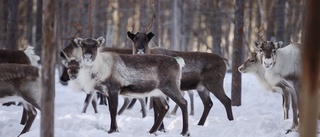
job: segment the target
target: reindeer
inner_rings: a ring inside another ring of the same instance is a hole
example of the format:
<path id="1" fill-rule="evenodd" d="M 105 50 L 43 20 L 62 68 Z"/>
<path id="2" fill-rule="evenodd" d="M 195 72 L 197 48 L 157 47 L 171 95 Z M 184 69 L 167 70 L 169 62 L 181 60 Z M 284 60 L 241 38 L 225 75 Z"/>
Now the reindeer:
<path id="1" fill-rule="evenodd" d="M 260 43 L 256 41 L 255 45 L 257 56 L 257 58 L 265 70 L 265 78 L 268 83 L 272 86 L 273 90 L 278 91 L 282 90 L 290 93 L 292 105 L 293 119 L 293 123 L 291 128 L 286 132 L 288 133 L 292 131 L 297 129 L 299 123 L 298 120 L 298 101 L 300 85 L 299 84 L 299 79 L 301 68 L 300 64 L 301 62 L 301 52 L 299 44 L 291 44 L 287 46 L 282 48 L 283 42 L 281 41 L 275 43 L 271 41 L 264 41 Z"/>
<path id="2" fill-rule="evenodd" d="M 183 126 L 181 134 L 189 136 L 188 126 L 187 102 L 180 93 L 180 86 L 181 68 L 184 64 L 179 63 L 181 59 L 158 55 L 132 55 L 118 54 L 111 52 L 98 52 L 98 48 L 104 43 L 104 38 L 100 37 L 96 39 L 89 38 L 87 39 L 77 38 L 74 40 L 77 45 L 81 47 L 82 51 L 82 61 L 83 65 L 80 69 L 79 75 L 77 77 L 81 82 L 85 82 L 87 84 L 81 84 L 86 91 L 90 91 L 93 89 L 98 89 L 109 96 L 109 108 L 111 119 L 111 126 L 108 133 L 118 132 L 118 129 L 116 119 L 116 115 L 118 100 L 118 94 L 122 95 L 140 98 L 148 96 L 161 97 L 165 95 L 172 99 L 176 103 L 179 105 L 182 111 L 183 122 Z M 155 102 L 159 109 L 159 115 L 155 115 L 156 119 L 155 123 L 149 131 L 149 133 L 155 133 L 159 127 L 169 107 L 167 103 L 160 100 L 157 97 Z"/>
<path id="3" fill-rule="evenodd" d="M 40 81 L 39 70 L 37 67 L 29 65 L 21 64 L 17 64 L 11 63 L 13 64 L 0 64 L 0 102 L 5 101 L 17 101 L 21 102 L 28 118 L 25 122 L 25 125 L 19 136 L 24 133 L 28 132 L 37 114 L 36 108 L 40 110 Z"/>
<path id="4" fill-rule="evenodd" d="M 239 72 L 244 73 L 251 73 L 255 75 L 263 86 L 268 90 L 282 94 L 283 100 L 282 107 L 283 105 L 284 118 L 285 120 L 289 118 L 288 114 L 290 102 L 290 93 L 286 90 L 283 89 L 281 88 L 283 87 L 277 87 L 280 88 L 283 90 L 279 91 L 276 91 L 272 89 L 273 87 L 267 80 L 265 77 L 265 70 L 261 64 L 257 57 L 257 53 L 253 52 L 251 52 L 249 56 L 245 62 L 238 68 Z"/>
<path id="5" fill-rule="evenodd" d="M 204 110 L 202 115 L 197 125 L 204 125 L 205 121 L 212 106 L 212 102 L 209 94 L 210 92 L 214 94 L 220 101 L 224 106 L 226 110 L 228 119 L 233 121 L 233 116 L 231 106 L 231 101 L 229 97 L 225 93 L 223 88 L 223 84 L 224 78 L 226 71 L 226 65 L 225 61 L 226 60 L 215 54 L 198 52 L 183 52 L 175 51 L 159 48 L 153 48 L 149 50 L 151 54 L 158 54 L 165 55 L 173 57 L 182 57 L 186 64 L 182 69 L 181 85 L 180 89 L 183 91 L 192 90 L 196 89 L 202 101 L 204 106 Z M 128 31 L 128 36 L 133 42 L 133 52 L 137 53 L 137 51 L 144 51 L 149 52 L 147 51 L 148 43 L 152 37 L 148 37 L 146 33 L 142 34 L 142 32 L 134 34 Z"/>
<path id="6" fill-rule="evenodd" d="M 143 46 L 148 44 L 153 37 L 155 35 L 151 32 L 147 33 L 149 34 L 137 32 L 138 33 L 134 34 L 128 31 L 127 33 L 129 38 L 133 41 L 134 40 L 138 41 L 134 43 L 135 45 L 133 47 L 133 54 L 150 54 L 150 51 L 149 46 Z M 193 92 L 189 90 L 187 91 L 190 99 L 191 105 L 190 103 L 191 107 L 190 115 L 194 115 L 194 103 Z M 178 108 L 177 104 L 172 111 L 172 112 L 170 113 L 175 115 Z M 146 39 L 143 41 L 138 39 Z M 184 95 L 184 92 L 181 93 Z"/>
<path id="7" fill-rule="evenodd" d="M 37 66 L 40 59 L 40 57 L 34 53 L 33 47 L 32 46 L 28 46 L 22 50 L 0 50 L 0 64 L 5 63 L 5 64 L 8 63 L 27 64 L 31 64 L 29 65 Z M 27 121 L 28 115 L 26 114 L 26 110 L 24 110 L 22 116 L 20 124 L 25 125 Z M 9 103 L 5 103 L 6 106 Z M 11 104 L 10 102 L 9 104 Z"/>
<path id="8" fill-rule="evenodd" d="M 61 75 L 60 80 L 66 82 L 70 80 L 68 73 L 68 67 L 71 67 L 67 65 L 68 61 L 75 59 L 75 60 L 80 61 L 81 59 L 81 55 L 82 53 L 81 48 L 76 45 L 73 40 L 60 52 L 60 57 L 62 58 L 63 70 L 62 77 Z M 132 50 L 130 49 L 122 49 L 106 47 L 101 47 L 99 50 L 99 52 L 113 52 L 121 54 L 132 54 Z M 96 100 L 91 100 L 94 99 L 95 99 L 94 95 L 91 91 L 87 96 L 84 102 L 84 106 L 82 112 L 85 113 L 88 105 L 90 101 L 91 101 L 95 111 L 95 113 L 97 113 Z M 124 103 L 118 112 L 118 115 L 121 115 L 128 106 L 131 100 L 130 98 L 126 97 L 124 97 Z M 141 105 L 142 117 L 145 117 L 146 115 L 146 107 L 144 102 L 143 99 L 140 98 L 138 99 Z M 100 95 L 105 97 L 105 95 L 101 95 L 100 92 L 98 92 Z M 71 58 L 73 59 L 68 59 Z"/>

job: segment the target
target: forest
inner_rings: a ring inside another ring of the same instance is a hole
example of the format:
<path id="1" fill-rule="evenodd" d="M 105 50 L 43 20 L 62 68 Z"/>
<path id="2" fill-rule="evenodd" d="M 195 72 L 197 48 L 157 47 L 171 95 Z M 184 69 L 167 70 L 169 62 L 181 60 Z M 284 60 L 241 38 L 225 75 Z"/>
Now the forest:
<path id="1" fill-rule="evenodd" d="M 60 51 L 68 45 L 75 37 L 88 38 L 94 38 L 103 37 L 106 39 L 105 46 L 110 47 L 132 49 L 132 41 L 128 38 L 127 33 L 129 31 L 133 33 L 142 32 L 153 32 L 155 35 L 149 43 L 149 47 L 160 47 L 177 51 L 204 52 L 216 54 L 228 60 L 228 70 L 232 75 L 232 93 L 231 97 L 233 106 L 241 106 L 241 74 L 237 69 L 254 50 L 254 42 L 261 40 L 266 40 L 275 42 L 282 41 L 284 46 L 293 43 L 305 43 L 306 10 L 306 1 L 302 0 L 184 0 L 0 0 L 0 49 L 8 49 L 13 50 L 24 49 L 29 45 L 35 47 L 35 53 L 41 57 L 41 65 L 43 66 L 42 75 L 49 75 L 43 79 L 43 84 L 47 84 L 50 95 L 41 95 L 48 97 L 54 95 L 54 82 L 55 68 L 61 75 L 61 60 L 59 55 Z M 46 101 L 52 101 L 52 97 L 46 99 Z M 47 104 L 50 109 L 50 102 Z"/>
<path id="2" fill-rule="evenodd" d="M 155 36 L 152 40 L 152 45 L 176 50 L 187 51 L 198 51 L 211 52 L 222 56 L 228 59 L 231 58 L 235 24 L 235 1 L 211 0 L 151 0 L 110 0 L 57 0 L 55 14 L 55 44 L 59 50 L 64 47 L 74 36 L 85 37 L 92 37 L 96 38 L 102 36 L 106 38 L 106 46 L 123 48 L 124 47 L 131 48 L 131 44 L 126 35 L 127 30 L 134 33 L 145 30 L 152 20 L 153 16 L 155 17 L 149 31 L 153 32 Z M 253 42 L 258 39 L 257 34 L 260 33 L 266 40 L 283 41 L 285 46 L 292 42 L 301 42 L 302 35 L 304 0 L 274 0 L 270 1 L 256 0 L 247 0 L 243 2 L 244 6 L 243 27 L 244 34 L 242 54 L 246 54 L 252 47 Z M 0 31 L 0 48 L 16 49 L 22 48 L 24 44 L 29 44 L 36 47 L 36 53 L 40 56 L 42 37 L 42 0 L 13 0 L 11 8 L 6 8 L 6 5 L 10 4 L 11 0 L 5 0 L 0 3 L 1 14 Z M 15 39 L 16 43 L 11 43 L 10 38 Z M 16 34 L 12 34 L 11 30 L 15 30 Z M 9 10 L 13 11 L 9 16 Z"/>

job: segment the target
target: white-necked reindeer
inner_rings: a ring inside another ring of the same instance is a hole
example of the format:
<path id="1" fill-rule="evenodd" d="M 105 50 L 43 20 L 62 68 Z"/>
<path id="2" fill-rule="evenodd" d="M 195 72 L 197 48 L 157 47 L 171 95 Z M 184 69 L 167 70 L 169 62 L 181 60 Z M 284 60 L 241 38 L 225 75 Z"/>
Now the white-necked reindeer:
<path id="1" fill-rule="evenodd" d="M 166 95 L 179 105 L 182 111 L 183 125 L 181 135 L 189 135 L 188 126 L 187 102 L 180 93 L 180 88 L 181 68 L 183 64 L 178 63 L 177 59 L 171 57 L 158 55 L 130 55 L 118 54 L 110 52 L 98 52 L 98 48 L 104 43 L 104 38 L 101 37 L 97 39 L 92 39 L 90 38 L 86 39 L 76 38 L 74 42 L 82 48 L 82 61 L 83 65 L 80 69 L 79 75 L 77 76 L 83 84 L 83 89 L 89 91 L 93 89 L 98 89 L 109 96 L 109 108 L 111 119 L 111 126 L 108 133 L 117 132 L 118 130 L 116 119 L 118 102 L 118 94 L 122 95 L 140 98 L 148 96 L 152 96 L 157 97 Z M 165 102 L 159 100 L 155 102 L 159 108 L 159 115 L 155 115 L 156 121 L 148 133 L 155 133 L 159 127 L 169 107 Z"/>
<path id="2" fill-rule="evenodd" d="M 75 41 L 71 41 L 60 53 L 60 57 L 62 58 L 63 66 L 64 67 L 62 75 L 60 78 L 60 81 L 66 82 L 70 80 L 69 78 L 68 71 L 67 73 L 69 66 L 67 64 L 68 61 L 73 60 L 81 61 L 81 56 L 82 52 L 80 47 L 77 46 L 74 42 Z M 84 102 L 84 106 L 82 112 L 85 113 L 88 106 L 91 101 L 96 114 L 98 112 L 96 102 L 95 93 L 91 92 L 87 95 L 87 96 Z M 105 47 L 100 47 L 99 52 L 113 52 L 121 54 L 132 54 L 132 50 L 130 49 L 124 49 Z M 129 97 L 124 97 L 124 103 L 118 112 L 118 115 L 122 114 L 129 104 L 131 99 L 127 98 Z M 141 105 L 142 117 L 145 117 L 146 115 L 146 107 L 144 101 L 145 100 L 138 98 L 140 99 L 138 99 Z M 79 83 L 72 81 L 73 87 L 79 87 Z M 83 90 L 81 88 L 81 86 L 79 90 Z"/>
<path id="3" fill-rule="evenodd" d="M 36 67 L 29 65 L 21 64 L 17 64 L 11 63 L 13 64 L 0 64 L 0 102 L 5 101 L 3 102 L 10 101 L 18 101 L 22 103 L 27 116 L 24 127 L 20 134 L 20 135 L 24 133 L 29 131 L 35 118 L 37 114 L 36 108 L 40 109 L 40 82 L 39 69 Z"/>
<path id="4" fill-rule="evenodd" d="M 298 110 L 299 84 L 299 80 L 301 68 L 300 63 L 301 65 L 301 50 L 299 44 L 291 44 L 285 47 L 281 48 L 283 42 L 276 42 L 276 43 L 269 41 L 263 41 L 262 43 L 256 42 L 255 45 L 257 56 L 258 59 L 265 70 L 265 77 L 267 82 L 272 86 L 274 91 L 280 91 L 285 90 L 290 93 L 291 97 L 292 108 L 293 116 L 293 123 L 291 128 L 287 132 L 287 133 L 297 129 L 299 124 L 298 119 Z"/>
<path id="5" fill-rule="evenodd" d="M 165 55 L 173 57 L 179 57 L 183 58 L 186 64 L 182 69 L 181 85 L 180 89 L 183 91 L 193 90 L 197 90 L 198 94 L 202 101 L 204 108 L 202 115 L 197 125 L 204 125 L 207 117 L 213 104 L 210 97 L 210 92 L 223 104 L 226 110 L 227 116 L 229 120 L 233 120 L 233 115 L 231 106 L 231 102 L 230 98 L 226 95 L 224 91 L 223 84 L 227 66 L 226 67 L 225 59 L 215 54 L 210 53 L 198 52 L 185 52 L 169 50 L 161 48 L 148 48 L 148 43 L 152 37 L 152 32 L 147 34 L 142 32 L 134 34 L 128 31 L 128 37 L 134 42 L 133 48 L 133 52 L 142 52 L 160 55 Z M 139 34 L 139 36 L 136 35 Z"/>
<path id="6" fill-rule="evenodd" d="M 284 119 L 288 119 L 288 113 L 290 102 L 290 93 L 286 90 L 279 91 L 275 91 L 273 90 L 273 86 L 266 80 L 265 75 L 265 70 L 261 64 L 257 57 L 257 53 L 253 53 L 251 52 L 249 56 L 245 62 L 238 68 L 239 72 L 244 73 L 251 73 L 255 75 L 258 79 L 261 84 L 268 90 L 282 94 L 283 99 L 283 103 L 282 103 L 284 115 Z"/>

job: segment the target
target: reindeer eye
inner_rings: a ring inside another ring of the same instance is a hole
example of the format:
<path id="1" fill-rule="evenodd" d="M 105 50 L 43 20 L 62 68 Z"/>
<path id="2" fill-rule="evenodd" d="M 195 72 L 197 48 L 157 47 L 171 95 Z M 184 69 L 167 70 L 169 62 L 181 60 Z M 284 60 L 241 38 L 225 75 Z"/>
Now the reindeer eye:
<path id="1" fill-rule="evenodd" d="M 259 52 L 263 52 L 262 49 L 259 49 Z"/>

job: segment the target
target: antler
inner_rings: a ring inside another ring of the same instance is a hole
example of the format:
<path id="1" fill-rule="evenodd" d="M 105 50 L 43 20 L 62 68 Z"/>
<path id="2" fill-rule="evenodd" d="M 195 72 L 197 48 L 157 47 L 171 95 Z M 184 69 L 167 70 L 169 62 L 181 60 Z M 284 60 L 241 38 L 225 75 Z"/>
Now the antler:
<path id="1" fill-rule="evenodd" d="M 257 34 L 258 38 L 258 41 L 262 41 L 263 42 L 264 41 L 263 36 L 262 34 L 261 36 L 261 32 L 264 30 L 262 29 L 260 30 L 259 30 Z"/>
<path id="2" fill-rule="evenodd" d="M 148 32 L 151 28 L 153 24 L 154 20 L 156 16 L 155 6 L 153 0 L 148 0 L 150 4 L 151 2 L 152 5 L 153 15 L 151 20 L 150 21 L 148 25 L 146 25 L 145 33 L 146 32 Z"/>
<path id="3" fill-rule="evenodd" d="M 71 60 L 63 50 L 60 51 L 65 55 L 65 56 L 68 61 L 70 61 Z"/>

